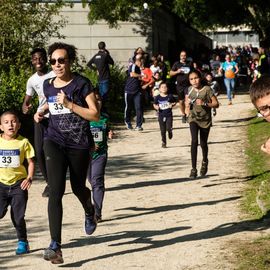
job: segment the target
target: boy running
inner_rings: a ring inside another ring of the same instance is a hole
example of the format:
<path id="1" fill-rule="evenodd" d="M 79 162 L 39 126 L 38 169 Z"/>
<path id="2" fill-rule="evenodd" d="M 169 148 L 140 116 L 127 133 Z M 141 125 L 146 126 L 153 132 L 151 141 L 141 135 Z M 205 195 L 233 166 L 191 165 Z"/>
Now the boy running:
<path id="1" fill-rule="evenodd" d="M 6 111 L 1 115 L 0 122 L 0 128 L 3 132 L 0 137 L 0 219 L 4 217 L 7 212 L 7 209 L 10 204 L 11 208 L 11 219 L 17 233 L 18 241 L 18 245 L 15 253 L 18 255 L 29 253 L 29 246 L 27 238 L 27 234 L 26 225 L 24 217 L 28 198 L 28 190 L 31 186 L 34 173 L 34 163 L 33 159 L 34 155 L 34 149 L 27 139 L 17 134 L 20 127 L 20 123 L 16 114 L 10 111 Z M 24 162 L 26 158 L 29 166 L 25 169 Z"/>
<path id="2" fill-rule="evenodd" d="M 172 139 L 173 135 L 172 130 L 173 119 L 172 108 L 176 103 L 175 99 L 174 99 L 173 95 L 169 94 L 168 93 L 168 88 L 166 83 L 162 82 L 159 86 L 159 90 L 160 94 L 159 95 L 155 97 L 154 103 L 153 105 L 154 109 L 158 111 L 158 119 L 161 133 L 162 141 L 162 148 L 166 148 L 167 143 L 166 142 L 166 131 L 168 131 L 168 139 Z"/>

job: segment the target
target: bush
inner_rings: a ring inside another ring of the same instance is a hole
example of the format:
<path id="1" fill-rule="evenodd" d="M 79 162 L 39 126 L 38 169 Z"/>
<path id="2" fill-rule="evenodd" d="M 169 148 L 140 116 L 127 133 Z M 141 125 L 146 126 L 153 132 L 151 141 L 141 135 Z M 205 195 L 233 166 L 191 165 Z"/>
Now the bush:
<path id="1" fill-rule="evenodd" d="M 119 65 L 115 64 L 115 65 L 110 67 L 111 78 L 110 81 L 110 87 L 108 100 L 106 106 L 110 115 L 111 115 L 111 120 L 114 121 L 123 121 L 124 105 L 125 107 L 124 96 L 124 90 L 126 78 L 126 73 L 124 69 L 124 67 L 120 67 Z M 90 79 L 92 83 L 95 87 L 98 87 L 98 79 L 96 71 L 85 68 L 83 72 L 83 75 Z"/>
<path id="2" fill-rule="evenodd" d="M 2 71 L 0 75 L 0 114 L 7 110 L 13 110 L 17 112 L 19 116 L 21 123 L 21 128 L 19 132 L 22 135 L 28 138 L 33 143 L 33 112 L 36 110 L 38 102 L 35 98 L 32 103 L 33 105 L 30 115 L 23 115 L 21 111 L 21 107 L 24 99 L 26 88 L 26 84 L 28 79 L 32 74 L 31 69 L 28 70 L 22 69 L 17 70 L 15 66 L 9 66 L 8 71 Z"/>

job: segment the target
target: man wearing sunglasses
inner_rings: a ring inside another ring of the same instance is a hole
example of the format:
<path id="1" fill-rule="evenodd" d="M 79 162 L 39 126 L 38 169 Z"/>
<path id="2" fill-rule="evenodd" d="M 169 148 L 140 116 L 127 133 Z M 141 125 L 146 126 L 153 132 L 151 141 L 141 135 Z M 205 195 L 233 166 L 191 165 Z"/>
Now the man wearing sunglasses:
<path id="1" fill-rule="evenodd" d="M 43 84 L 46 79 L 50 78 L 55 77 L 54 71 L 48 71 L 47 60 L 47 54 L 45 48 L 35 48 L 31 53 L 31 62 L 36 72 L 28 79 L 26 89 L 26 93 L 22 107 L 23 114 L 27 114 L 30 110 L 32 106 L 31 103 L 32 99 L 35 94 L 38 96 L 39 104 L 37 109 L 37 113 L 42 113 L 42 106 L 46 103 L 46 99 L 44 95 L 43 88 Z M 36 156 L 39 166 L 41 172 L 47 184 L 42 194 L 43 197 L 49 197 L 49 186 L 47 180 L 47 172 L 45 162 L 43 147 L 43 142 L 44 132 L 48 124 L 48 120 L 49 114 L 46 114 L 41 122 L 38 123 L 34 122 L 34 143 Z"/>

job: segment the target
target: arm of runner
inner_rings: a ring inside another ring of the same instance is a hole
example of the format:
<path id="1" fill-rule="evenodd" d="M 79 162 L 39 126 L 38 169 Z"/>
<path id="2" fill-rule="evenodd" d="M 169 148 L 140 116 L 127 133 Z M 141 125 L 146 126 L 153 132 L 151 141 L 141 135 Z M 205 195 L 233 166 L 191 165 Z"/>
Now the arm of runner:
<path id="1" fill-rule="evenodd" d="M 86 96 L 85 100 L 88 105 L 88 108 L 85 108 L 78 105 L 67 99 L 67 98 L 65 94 L 61 89 L 61 93 L 58 93 L 57 97 L 60 104 L 69 109 L 83 118 L 89 121 L 98 121 L 100 116 L 98 103 L 96 98 L 94 92 L 92 92 Z"/>
<path id="2" fill-rule="evenodd" d="M 34 174 L 34 160 L 32 158 L 28 158 L 27 160 L 28 164 L 28 170 L 27 168 L 28 173 L 27 178 L 22 181 L 21 185 L 21 189 L 24 190 L 29 190 L 30 186 L 31 188 L 32 181 Z"/>
<path id="3" fill-rule="evenodd" d="M 31 108 L 32 106 L 31 104 L 32 96 L 30 96 L 26 94 L 24 100 L 23 104 L 22 105 L 22 112 L 25 114 L 27 114 Z"/>

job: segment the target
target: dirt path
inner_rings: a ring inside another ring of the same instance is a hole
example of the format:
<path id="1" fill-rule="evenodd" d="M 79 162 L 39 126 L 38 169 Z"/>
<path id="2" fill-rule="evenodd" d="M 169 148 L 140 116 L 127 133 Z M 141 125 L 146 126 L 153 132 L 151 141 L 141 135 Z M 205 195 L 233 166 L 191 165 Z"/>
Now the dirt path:
<path id="1" fill-rule="evenodd" d="M 229 262 L 231 254 L 226 248 L 228 242 L 233 239 L 245 240 L 259 233 L 247 231 L 247 223 L 239 219 L 240 192 L 245 184 L 246 173 L 244 168 L 245 156 L 244 151 L 246 119 L 252 106 L 247 95 L 236 96 L 233 106 L 228 106 L 225 96 L 220 96 L 220 101 L 223 105 L 219 108 L 209 139 L 209 174 L 207 178 L 192 180 L 188 178 L 191 169 L 190 152 L 190 137 L 188 125 L 181 123 L 178 110 L 174 109 L 174 137 L 168 144 L 168 148 L 162 150 L 158 124 L 154 111 L 147 113 L 143 133 L 123 129 L 117 131 L 117 138 L 110 143 L 110 157 L 107 169 L 107 191 L 105 199 L 103 216 L 104 222 L 100 224 L 92 237 L 85 236 L 83 228 L 83 212 L 77 200 L 70 192 L 70 186 L 67 182 L 67 191 L 64 199 L 63 254 L 65 263 L 59 267 L 42 260 L 42 250 L 50 243 L 46 210 L 47 201 L 40 196 L 45 183 L 37 180 L 32 187 L 26 216 L 32 253 L 22 257 L 13 256 L 16 245 L 16 237 L 8 214 L 1 222 L 0 249 L 0 269 L 53 269 L 57 267 L 69 269 L 113 270 L 136 269 L 158 270 L 193 269 L 213 270 L 220 269 L 235 269 Z M 200 150 L 198 156 L 198 164 L 202 163 Z M 267 233 L 262 230 L 260 234 Z"/>

